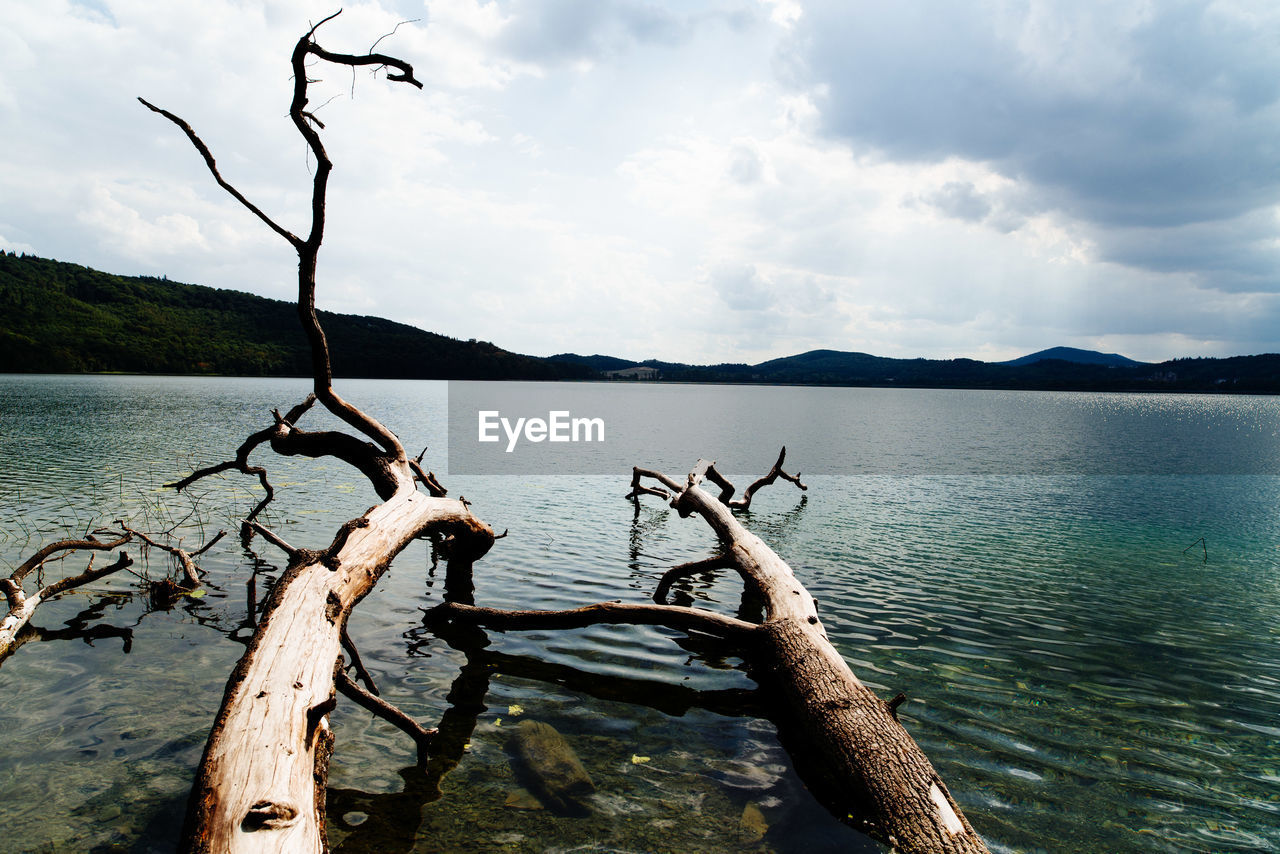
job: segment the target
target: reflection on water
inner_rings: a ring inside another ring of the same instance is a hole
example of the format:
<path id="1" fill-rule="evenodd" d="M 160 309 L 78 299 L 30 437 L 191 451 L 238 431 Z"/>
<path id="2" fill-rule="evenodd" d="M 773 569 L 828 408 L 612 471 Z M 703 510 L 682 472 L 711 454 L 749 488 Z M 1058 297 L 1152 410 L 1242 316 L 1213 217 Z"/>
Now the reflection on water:
<path id="1" fill-rule="evenodd" d="M 825 626 L 858 675 L 884 696 L 907 693 L 901 715 L 994 851 L 1264 851 L 1280 849 L 1280 527 L 1275 476 L 822 476 L 821 441 L 856 453 L 859 439 L 815 418 L 810 436 L 783 437 L 811 489 L 803 495 L 784 485 L 761 491 L 744 521 L 788 560 L 819 601 Z M 770 725 L 751 709 L 750 682 L 736 657 L 658 628 L 618 627 L 486 635 L 487 646 L 450 645 L 426 629 L 424 612 L 441 601 L 445 574 L 424 543 L 408 550 L 353 616 L 349 630 L 384 697 L 448 737 L 434 767 L 415 769 L 414 745 L 402 733 L 345 701 L 333 716 L 338 741 L 331 771 L 330 836 L 339 851 L 811 851 L 877 849 L 824 815 L 796 779 Z M 0 668 L 0 847 L 7 851 L 171 850 L 188 785 L 224 684 L 282 560 L 265 546 L 255 555 L 229 536 L 204 558 L 209 593 L 154 611 L 124 576 L 41 607 L 32 639 Z M 188 545 L 235 521 L 258 492 L 250 479 L 223 477 L 192 497 L 174 497 L 161 484 L 230 454 L 243 437 L 306 393 L 301 381 L 0 377 L 0 571 L 4 574 L 35 545 L 127 515 L 134 523 L 184 518 Z M 475 568 L 475 601 L 498 607 L 569 607 L 600 600 L 646 601 L 666 567 L 715 553 L 711 532 L 650 499 L 637 509 L 624 500 L 627 472 L 615 476 L 450 478 L 446 484 L 507 537 Z M 338 465 L 264 456 L 281 497 L 268 519 L 294 545 L 325 545 L 339 523 L 377 500 L 357 475 Z M 506 745 L 513 725 L 529 718 L 550 723 L 567 738 L 597 784 L 588 816 L 567 818 L 520 801 Z M 442 384 L 352 382 L 343 392 L 401 430 L 406 446 L 443 448 Z M 685 579 L 671 595 L 728 614 L 742 607 L 740 584 L 722 570 Z M 772 459 L 740 460 L 726 448 L 689 448 L 689 459 L 715 455 L 733 472 L 764 470 Z M 1108 396 L 1095 405 L 1134 408 L 1134 422 L 1152 423 L 1150 399 Z M 999 396 L 964 398 L 998 417 Z M 938 396 L 933 420 L 946 421 L 949 397 Z M 875 431 L 874 411 L 861 411 L 861 431 Z M 901 424 L 867 439 L 882 447 Z M 1220 399 L 1193 398 L 1202 416 Z M 955 444 L 987 448 L 979 435 Z"/>

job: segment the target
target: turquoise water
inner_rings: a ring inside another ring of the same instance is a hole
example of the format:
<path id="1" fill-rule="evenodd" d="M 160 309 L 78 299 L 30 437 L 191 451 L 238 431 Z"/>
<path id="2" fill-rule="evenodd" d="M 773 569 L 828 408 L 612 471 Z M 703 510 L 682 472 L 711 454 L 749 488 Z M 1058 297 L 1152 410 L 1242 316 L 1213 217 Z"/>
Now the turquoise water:
<path id="1" fill-rule="evenodd" d="M 818 599 L 827 631 L 859 676 L 884 696 L 907 693 L 901 716 L 994 851 L 1280 851 L 1280 479 L 1270 471 L 1280 413 L 1276 399 L 837 389 L 719 388 L 699 393 L 708 410 L 691 413 L 687 388 L 636 387 L 646 406 L 713 421 L 735 406 L 715 447 L 689 448 L 744 479 L 773 461 L 736 456 L 742 432 L 779 430 L 810 491 L 779 484 L 760 493 L 745 521 L 784 557 Z M 456 732 L 460 762 L 437 782 L 414 770 L 413 746 L 396 730 L 343 701 L 336 713 L 330 803 L 334 846 L 341 851 L 808 851 L 880 849 L 827 817 L 794 776 L 769 722 L 696 693 L 753 687 L 736 659 L 661 629 L 613 628 L 490 636 L 484 652 L 454 650 L 423 627 L 423 610 L 440 601 L 443 577 L 423 543 L 408 550 L 352 618 L 351 631 L 384 696 L 423 722 Z M 153 610 L 128 576 L 43 606 L 35 619 L 48 639 L 25 644 L 0 669 L 0 851 L 171 850 L 188 786 L 228 672 L 242 651 L 250 589 L 260 598 L 283 562 L 267 545 L 248 553 L 230 536 L 205 558 L 210 593 L 169 610 Z M 188 545 L 237 520 L 254 496 L 253 481 L 239 477 L 209 483 L 194 501 L 161 489 L 162 482 L 229 455 L 243 437 L 306 393 L 300 381 L 0 376 L 0 573 L 45 542 L 126 516 L 155 530 L 181 520 Z M 636 508 L 623 499 L 628 473 L 590 476 L 449 477 L 446 484 L 507 537 L 475 568 L 475 601 L 496 606 L 564 607 L 602 600 L 645 601 L 665 567 L 709 554 L 711 533 L 653 499 Z M 356 475 L 338 465 L 263 456 L 280 494 L 268 521 L 294 545 L 316 546 L 376 499 Z M 513 725 L 528 717 L 552 723 L 572 744 L 597 784 L 589 815 L 570 817 L 506 805 L 520 781 L 506 751 Z M 444 384 L 353 381 L 339 388 L 432 457 L 444 449 Z M 1176 424 L 1227 424 L 1231 441 L 1202 435 L 1190 473 L 1171 475 L 1098 460 L 1087 412 L 1143 430 L 1126 447 L 1187 445 Z M 823 456 L 891 454 L 928 460 L 927 434 L 946 442 L 947 465 L 856 475 L 823 474 Z M 1012 440 L 1050 450 L 1068 463 L 1010 474 L 955 474 L 963 449 L 988 466 Z M 723 572 L 694 579 L 677 593 L 723 613 L 736 613 L 741 587 Z M 157 576 L 167 563 L 154 553 L 140 567 Z"/>

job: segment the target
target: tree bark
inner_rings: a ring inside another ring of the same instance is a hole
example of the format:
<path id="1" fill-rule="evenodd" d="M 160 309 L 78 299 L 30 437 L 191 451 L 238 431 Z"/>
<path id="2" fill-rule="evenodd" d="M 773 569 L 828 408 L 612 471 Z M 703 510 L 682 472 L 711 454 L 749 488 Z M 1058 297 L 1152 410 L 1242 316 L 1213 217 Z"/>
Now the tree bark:
<path id="1" fill-rule="evenodd" d="M 700 460 L 683 485 L 661 473 L 635 468 L 630 496 L 656 495 L 668 500 L 683 518 L 697 513 L 715 531 L 725 554 L 670 570 L 655 598 L 662 598 L 672 578 L 713 566 L 732 566 L 765 608 L 765 621 L 758 625 L 679 606 L 601 604 L 563 612 L 506 612 L 451 603 L 440 607 L 453 620 L 498 629 L 580 626 L 594 621 L 654 624 L 717 635 L 737 644 L 768 701 L 781 738 L 811 790 L 835 816 L 904 854 L 989 854 L 927 758 L 897 719 L 898 698 L 885 703 L 861 683 L 827 638 L 814 600 L 784 561 L 734 516 L 730 508 L 749 505 L 751 493 L 780 477 L 805 488 L 797 478 L 782 471 L 785 448 L 768 476 L 753 483 L 743 501 L 731 502 L 734 489 L 709 462 Z M 705 477 L 722 489 L 716 498 L 699 487 Z M 660 488 L 642 484 L 642 477 L 659 481 Z"/>
<path id="2" fill-rule="evenodd" d="M 324 817 L 328 759 L 334 744 L 327 717 L 336 704 L 335 675 L 345 623 L 352 608 L 369 592 L 397 554 L 411 541 L 422 536 L 446 537 L 451 550 L 469 562 L 484 554 L 493 542 L 493 530 L 470 514 L 465 501 L 443 498 L 444 489 L 407 454 L 396 434 L 334 391 L 329 349 L 315 310 L 316 265 L 324 231 L 328 179 L 333 167 L 316 129 L 324 126 L 307 109 L 312 57 L 342 66 L 371 66 L 385 71 L 387 79 L 421 87 L 408 63 L 382 54 L 347 55 L 324 50 L 313 38 L 331 14 L 298 39 L 291 56 L 294 86 L 289 115 L 314 158 L 310 231 L 302 238 L 275 222 L 223 178 L 208 147 L 185 120 L 140 98 L 142 104 L 179 127 L 197 149 L 216 182 L 290 245 L 298 256 L 297 313 L 312 350 L 313 394 L 283 417 L 275 412 L 275 424 L 248 437 L 233 460 L 202 469 L 171 485 L 180 490 L 204 476 L 232 469 L 257 476 L 267 494 L 241 525 L 243 540 L 259 533 L 290 555 L 289 565 L 264 607 L 247 650 L 230 677 L 189 800 L 181 849 L 192 852 L 327 851 Z M 293 548 L 254 520 L 274 494 L 263 467 L 249 465 L 249 454 L 265 442 L 278 454 L 338 458 L 364 473 L 383 503 L 345 524 L 324 552 Z M 361 436 L 334 431 L 306 432 L 295 425 L 315 400 Z M 421 480 L 431 494 L 417 491 Z"/>
<path id="3" fill-rule="evenodd" d="M 776 697 L 792 753 L 815 793 L 834 813 L 905 854 L 974 854 L 988 851 L 921 750 L 899 722 L 893 708 L 863 685 L 829 641 L 817 612 L 816 602 L 781 558 L 739 522 L 725 503 L 709 495 L 697 485 L 714 465 L 700 461 L 671 503 L 683 517 L 697 512 L 717 534 L 746 584 L 754 587 L 765 603 L 767 617 L 761 628 L 764 636 L 753 657 L 757 681 Z"/>
<path id="4" fill-rule="evenodd" d="M 370 591 L 396 554 L 426 529 L 447 530 L 482 553 L 492 532 L 459 501 L 429 497 L 409 485 L 383 504 L 372 509 L 335 542 L 336 549 L 320 553 L 298 551 L 270 598 L 246 653 L 231 676 L 192 791 L 183 850 L 195 852 L 280 851 L 324 851 L 324 789 L 333 741 L 326 718 L 335 705 L 334 667 L 341 650 L 341 631 L 351 609 Z"/>

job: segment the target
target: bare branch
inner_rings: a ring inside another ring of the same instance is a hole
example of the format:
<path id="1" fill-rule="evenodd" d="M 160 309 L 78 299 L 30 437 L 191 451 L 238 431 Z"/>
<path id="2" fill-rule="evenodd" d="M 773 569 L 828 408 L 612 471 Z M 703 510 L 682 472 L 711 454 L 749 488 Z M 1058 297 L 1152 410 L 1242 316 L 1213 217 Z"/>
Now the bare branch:
<path id="1" fill-rule="evenodd" d="M 167 118 L 183 131 L 204 159 L 209 170 L 219 185 L 275 232 L 297 248 L 302 240 L 275 222 L 221 176 L 215 160 L 207 146 L 186 121 L 171 112 L 158 107 L 139 97 L 138 101 L 150 110 Z"/>
<path id="2" fill-rule="evenodd" d="M 201 583 L 200 573 L 199 569 L 192 558 L 205 552 L 225 536 L 226 530 L 221 530 L 210 540 L 194 553 L 189 553 L 179 547 L 167 545 L 159 542 L 146 534 L 135 530 L 118 521 L 124 531 L 136 537 L 151 546 L 171 554 L 177 561 L 185 577 L 188 587 L 193 588 L 199 587 Z"/>
<path id="3" fill-rule="evenodd" d="M 368 52 L 372 54 L 374 50 L 381 41 L 396 34 L 400 26 L 411 23 L 416 23 L 422 19 L 408 19 L 410 20 L 401 21 L 396 24 L 392 31 L 381 36 L 372 44 Z"/>
<path id="4" fill-rule="evenodd" d="M 65 577 L 42 588 L 30 596 L 26 596 L 21 586 L 23 578 L 59 551 L 100 550 L 112 549 L 130 541 L 133 537 L 128 533 L 109 543 L 92 540 L 65 540 L 46 546 L 26 561 L 7 579 L 0 580 L 0 587 L 4 590 L 9 610 L 0 621 L 0 662 L 9 656 L 21 643 L 18 639 L 19 633 L 28 625 L 38 606 L 64 592 L 92 582 L 132 565 L 132 559 L 122 551 L 115 563 L 95 569 L 91 558 L 86 569 L 78 575 Z"/>
<path id="5" fill-rule="evenodd" d="M 772 485 L 779 477 L 794 484 L 803 491 L 807 491 L 808 487 L 800 481 L 800 472 L 793 476 L 785 472 L 782 467 L 787 449 L 783 446 L 778 458 L 769 473 L 750 484 L 740 500 L 731 500 L 736 488 L 715 469 L 714 462 L 708 466 L 705 473 L 707 479 L 722 488 L 718 500 L 730 507 L 737 509 L 748 509 L 755 493 L 765 486 Z"/>
<path id="6" fill-rule="evenodd" d="M 273 531 L 259 523 L 255 521 L 247 523 L 250 527 L 274 545 L 281 549 L 291 558 L 299 554 L 299 550 L 288 543 Z"/>
<path id="7" fill-rule="evenodd" d="M 102 542 L 91 536 L 87 539 L 75 540 L 64 540 L 52 543 L 42 548 L 21 564 L 10 576 L 9 582 L 20 585 L 27 575 L 47 561 L 56 553 L 83 550 L 111 551 L 131 541 L 131 536 L 126 533 L 109 542 Z"/>
<path id="8" fill-rule="evenodd" d="M 248 456 L 260 445 L 286 433 L 292 426 L 316 401 L 315 394 L 310 394 L 301 403 L 296 405 L 283 417 L 277 411 L 273 412 L 275 424 L 249 436 L 239 448 L 234 459 L 197 470 L 179 481 L 168 483 L 165 487 L 181 491 L 193 483 L 205 477 L 231 470 L 257 476 L 266 494 L 247 516 L 242 531 L 243 536 L 249 529 L 249 525 L 274 498 L 274 491 L 267 477 L 266 468 L 248 465 Z"/>
<path id="9" fill-rule="evenodd" d="M 750 593 L 759 597 L 767 612 L 751 656 L 752 676 L 777 705 L 775 721 L 808 786 L 833 814 L 898 850 L 937 854 L 989 854 L 925 755 L 896 718 L 896 704 L 884 702 L 860 682 L 828 638 L 817 613 L 816 602 L 783 559 L 742 525 L 732 511 L 750 503 L 749 494 L 740 503 L 725 499 L 724 491 L 733 489 L 709 461 L 699 460 L 671 502 L 682 517 L 697 514 L 711 527 Z M 804 489 L 798 479 L 782 472 L 785 448 L 768 476 L 752 484 L 750 493 L 782 476 Z M 704 478 L 721 486 L 722 498 L 715 498 L 698 486 Z M 636 468 L 633 482 L 638 483 L 642 470 Z M 663 484 L 673 486 L 674 480 L 658 477 Z"/>
<path id="10" fill-rule="evenodd" d="M 629 499 L 647 494 L 656 496 L 665 500 L 670 499 L 673 494 L 680 492 L 682 488 L 680 484 L 663 474 L 656 471 L 633 467 L 633 477 L 631 483 L 632 491 L 625 497 Z M 641 484 L 642 476 L 662 482 L 670 491 L 652 487 L 648 487 Z"/>
<path id="11" fill-rule="evenodd" d="M 664 573 L 653 595 L 654 601 L 659 604 L 666 604 L 667 595 L 675 581 L 697 574 L 710 571 L 735 567 L 733 559 L 726 555 L 721 555 L 699 561 L 684 563 L 671 568 Z"/>
<path id="12" fill-rule="evenodd" d="M 337 64 L 352 66 L 386 66 L 397 69 L 399 73 L 387 72 L 387 79 L 396 82 L 406 82 L 422 90 L 423 84 L 415 78 L 412 66 L 408 63 L 393 57 L 382 54 L 372 53 L 364 55 L 353 55 L 330 52 L 311 42 L 307 52 L 327 61 Z"/>
<path id="13" fill-rule="evenodd" d="M 364 666 L 358 651 L 350 637 L 345 622 L 340 631 L 340 640 L 343 647 L 351 658 L 351 664 L 355 668 L 357 676 L 364 682 L 371 694 L 381 695 L 371 675 Z"/>

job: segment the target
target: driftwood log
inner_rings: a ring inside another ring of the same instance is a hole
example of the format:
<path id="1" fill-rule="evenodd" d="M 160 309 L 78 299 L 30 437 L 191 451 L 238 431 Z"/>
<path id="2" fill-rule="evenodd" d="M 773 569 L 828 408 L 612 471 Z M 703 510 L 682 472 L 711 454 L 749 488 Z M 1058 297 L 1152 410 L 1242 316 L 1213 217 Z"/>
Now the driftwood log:
<path id="1" fill-rule="evenodd" d="M 735 568 L 752 595 L 764 604 L 765 621 L 755 624 L 693 608 L 665 605 L 603 603 L 565 611 L 503 611 L 450 602 L 440 606 L 439 622 L 510 630 L 580 626 L 602 623 L 655 624 L 722 637 L 736 644 L 768 698 L 781 738 L 809 787 L 834 815 L 904 854 L 981 854 L 988 851 L 917 744 L 895 715 L 901 696 L 885 702 L 861 683 L 827 638 L 814 600 L 784 561 L 735 517 L 731 507 L 745 507 L 758 489 L 781 478 L 806 487 L 783 470 L 785 447 L 770 473 L 750 486 L 740 501 L 733 501 L 734 487 L 710 463 L 700 460 L 683 484 L 656 471 L 634 468 L 630 498 L 653 494 L 668 500 L 681 516 L 700 515 L 716 534 L 725 553 L 709 560 L 677 566 L 664 575 L 655 598 L 662 599 L 675 578 L 717 567 Z M 705 479 L 721 488 L 717 498 L 700 487 Z M 645 485 L 646 478 L 661 486 Z"/>
<path id="2" fill-rule="evenodd" d="M 447 499 L 434 477 L 408 456 L 396 434 L 335 392 L 328 344 L 315 312 L 315 273 L 324 230 L 327 191 L 332 165 L 318 134 L 323 126 L 308 108 L 308 88 L 316 73 L 307 63 L 317 60 L 348 67 L 367 66 L 383 70 L 388 80 L 421 86 L 408 62 L 377 53 L 354 55 L 329 52 L 315 42 L 315 33 L 332 15 L 300 37 L 290 57 L 294 84 L 289 115 L 314 159 L 310 229 L 302 238 L 277 223 L 224 179 L 209 148 L 185 120 L 140 98 L 141 104 L 180 127 L 197 150 L 217 183 L 294 248 L 299 260 L 297 310 L 312 353 L 313 394 L 268 427 L 247 438 L 232 460 L 199 470 L 170 486 L 180 490 L 208 475 L 233 470 L 257 476 L 266 494 L 241 526 L 244 540 L 258 534 L 288 552 L 289 564 L 265 605 L 247 650 L 230 677 L 191 792 L 182 843 L 184 851 L 217 852 L 265 851 L 316 852 L 327 850 L 324 821 L 328 761 L 333 742 L 327 716 L 336 704 L 335 678 L 346 620 L 352 608 L 373 588 L 394 557 L 414 539 L 430 536 L 447 540 L 453 552 L 475 560 L 493 543 L 493 530 L 472 515 L 463 499 Z M 363 473 L 383 502 L 342 526 L 332 543 L 322 551 L 295 548 L 254 520 L 273 495 L 264 467 L 249 464 L 249 455 L 263 443 L 279 454 L 340 458 Z M 296 423 L 316 401 L 357 433 L 301 431 Z"/>

